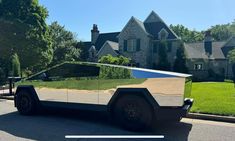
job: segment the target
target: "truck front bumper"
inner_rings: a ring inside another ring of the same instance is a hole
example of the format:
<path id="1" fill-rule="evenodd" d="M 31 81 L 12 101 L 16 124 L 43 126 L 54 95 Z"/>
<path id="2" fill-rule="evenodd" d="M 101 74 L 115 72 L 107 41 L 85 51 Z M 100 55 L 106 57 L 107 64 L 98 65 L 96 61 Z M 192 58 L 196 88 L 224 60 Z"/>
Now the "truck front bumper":
<path id="1" fill-rule="evenodd" d="M 194 101 L 193 100 L 193 99 L 186 98 L 184 101 L 184 104 L 181 110 L 181 113 L 182 117 L 185 117 L 189 111 L 192 106 Z"/>
<path id="2" fill-rule="evenodd" d="M 156 115 L 157 120 L 177 120 L 183 118 L 181 117 L 186 117 L 186 116 L 193 104 L 193 99 L 186 98 L 184 101 L 184 102 L 183 106 L 179 107 L 161 107 L 157 110 Z"/>

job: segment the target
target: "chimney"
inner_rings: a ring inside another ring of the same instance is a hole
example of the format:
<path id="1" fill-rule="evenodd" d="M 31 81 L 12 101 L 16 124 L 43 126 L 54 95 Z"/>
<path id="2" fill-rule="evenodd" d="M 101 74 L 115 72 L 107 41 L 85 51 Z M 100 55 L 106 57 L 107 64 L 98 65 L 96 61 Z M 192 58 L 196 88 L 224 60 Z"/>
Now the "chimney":
<path id="1" fill-rule="evenodd" d="M 95 24 L 93 24 L 93 27 L 91 31 L 91 40 L 92 44 L 96 44 L 95 43 L 99 35 L 99 33 L 98 26 Z"/>
<path id="2" fill-rule="evenodd" d="M 205 32 L 204 43 L 204 47 L 207 55 L 211 55 L 212 53 L 212 40 L 211 31 L 209 30 Z"/>

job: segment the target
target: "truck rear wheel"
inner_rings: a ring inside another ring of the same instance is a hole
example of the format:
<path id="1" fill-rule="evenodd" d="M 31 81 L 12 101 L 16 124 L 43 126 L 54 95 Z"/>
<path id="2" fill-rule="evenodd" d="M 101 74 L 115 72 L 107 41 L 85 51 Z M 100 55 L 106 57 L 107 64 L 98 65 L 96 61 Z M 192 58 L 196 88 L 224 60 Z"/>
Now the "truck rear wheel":
<path id="1" fill-rule="evenodd" d="M 113 115 L 115 119 L 116 122 L 123 127 L 129 130 L 135 131 L 139 131 L 151 126 L 153 119 L 153 111 L 151 106 L 150 105 L 143 97 L 135 95 L 124 95 L 116 101 L 116 102 L 113 109 Z"/>
<path id="2" fill-rule="evenodd" d="M 32 93 L 27 92 L 29 91 L 21 90 L 18 94 L 17 92 L 16 106 L 20 114 L 25 115 L 30 115 L 34 113 L 35 113 L 36 107 L 36 103 L 31 94 Z"/>

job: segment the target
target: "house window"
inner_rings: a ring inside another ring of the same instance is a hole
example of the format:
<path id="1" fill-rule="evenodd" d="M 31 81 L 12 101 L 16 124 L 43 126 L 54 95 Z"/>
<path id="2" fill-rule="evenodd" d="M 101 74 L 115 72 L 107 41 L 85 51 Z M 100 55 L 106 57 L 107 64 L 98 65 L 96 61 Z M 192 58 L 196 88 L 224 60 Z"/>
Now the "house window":
<path id="1" fill-rule="evenodd" d="M 124 50 L 123 48 L 124 52 L 128 51 L 126 52 L 131 52 L 140 51 L 141 50 L 140 45 L 141 47 L 141 39 L 131 39 L 127 40 L 124 40 Z"/>
<path id="2" fill-rule="evenodd" d="M 169 34 L 166 30 L 167 29 L 162 28 L 164 29 L 160 29 L 162 30 L 158 33 L 159 40 L 163 40 L 167 39 Z"/>
<path id="3" fill-rule="evenodd" d="M 139 39 L 137 39 L 136 42 L 136 51 L 140 51 L 141 40 Z"/>
<path id="4" fill-rule="evenodd" d="M 127 40 L 127 51 L 130 52 L 134 52 L 136 47 L 136 40 L 134 39 L 129 39 L 131 40 Z"/>
<path id="5" fill-rule="evenodd" d="M 194 64 L 194 70 L 202 70 L 203 68 L 202 64 Z"/>

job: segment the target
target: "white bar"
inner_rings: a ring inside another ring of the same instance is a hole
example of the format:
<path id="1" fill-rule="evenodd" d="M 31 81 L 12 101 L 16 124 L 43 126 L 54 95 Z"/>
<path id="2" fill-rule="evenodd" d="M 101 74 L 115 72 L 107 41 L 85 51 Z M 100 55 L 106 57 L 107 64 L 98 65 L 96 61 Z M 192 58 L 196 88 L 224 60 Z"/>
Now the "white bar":
<path id="1" fill-rule="evenodd" d="M 83 138 L 89 139 L 93 139 L 98 138 L 107 139 L 111 138 L 109 139 L 128 139 L 132 138 L 135 139 L 139 138 L 144 139 L 148 139 L 153 138 L 151 139 L 155 138 L 159 139 L 160 138 L 164 138 L 164 136 L 162 135 L 66 135 L 65 138 L 74 139 L 85 139 Z"/>

